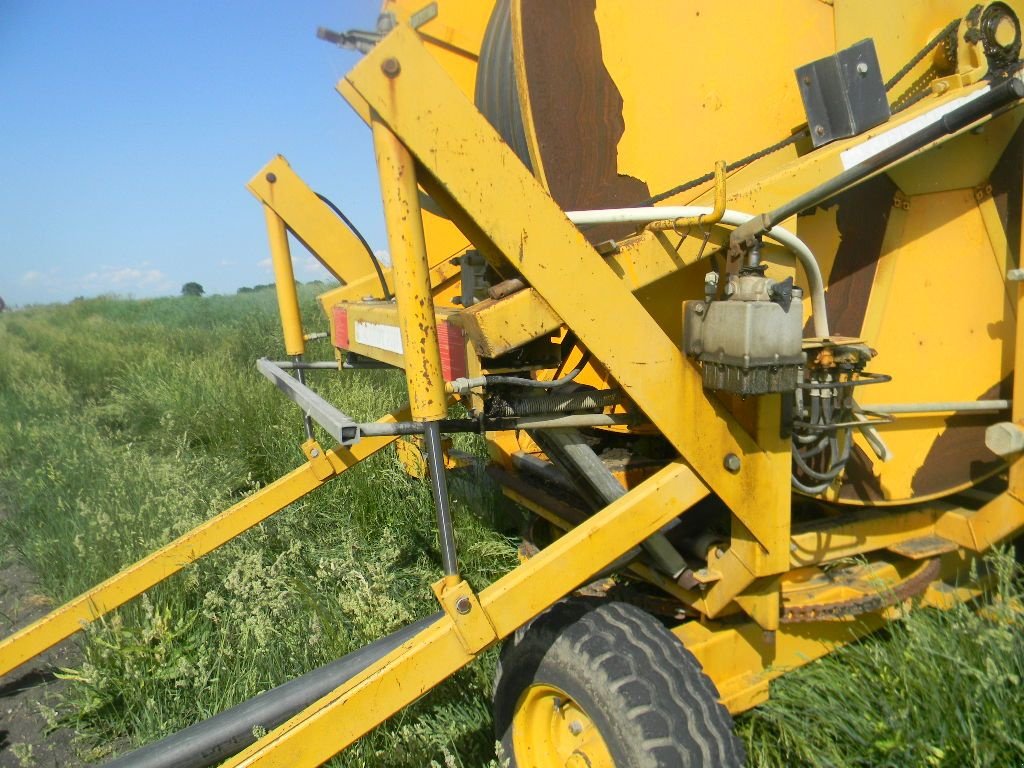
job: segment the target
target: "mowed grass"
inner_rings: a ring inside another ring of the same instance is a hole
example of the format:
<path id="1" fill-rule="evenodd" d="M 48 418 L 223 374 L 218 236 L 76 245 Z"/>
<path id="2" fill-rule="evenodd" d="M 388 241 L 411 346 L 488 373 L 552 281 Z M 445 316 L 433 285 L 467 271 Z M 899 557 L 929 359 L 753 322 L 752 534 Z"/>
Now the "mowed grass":
<path id="1" fill-rule="evenodd" d="M 254 370 L 256 357 L 282 355 L 274 294 L 263 291 L 235 296 L 137 301 L 103 298 L 0 315 L 0 539 L 3 557 L 19 557 L 36 571 L 43 590 L 57 602 L 72 597 L 302 463 L 299 412 Z M 403 475 L 391 451 L 384 451 L 96 624 L 80 637 L 85 662 L 69 674 L 73 684 L 59 718 L 80 732 L 84 760 L 96 760 L 161 737 L 362 646 L 437 608 L 428 586 L 440 574 L 430 490 Z M 985 611 L 915 612 L 881 638 L 862 642 L 780 680 L 770 703 L 738 721 L 753 766 L 1007 765 L 1024 763 L 1024 708 L 1018 695 L 1024 660 L 1017 566 L 1006 556 L 995 561 L 996 587 Z M 489 700 L 494 658 L 492 652 L 352 747 L 333 764 L 349 766 L 496 766 Z M 491 523 L 504 518 L 501 497 L 477 472 L 452 477 L 461 564 L 473 586 L 480 588 L 515 565 L 515 542 Z M 359 418 L 375 418 L 403 401 L 404 382 L 391 372 L 310 375 L 319 390 Z M 302 298 L 309 330 L 325 329 L 307 287 Z M 320 341 L 311 356 L 329 358 L 328 344 Z"/>

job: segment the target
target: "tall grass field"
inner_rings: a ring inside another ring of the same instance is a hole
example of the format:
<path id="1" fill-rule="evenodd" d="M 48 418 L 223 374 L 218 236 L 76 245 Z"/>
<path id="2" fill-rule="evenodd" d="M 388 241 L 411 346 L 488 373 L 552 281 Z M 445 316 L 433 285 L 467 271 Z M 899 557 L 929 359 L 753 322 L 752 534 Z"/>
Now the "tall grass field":
<path id="1" fill-rule="evenodd" d="M 55 604 L 74 596 L 302 463 L 300 412 L 255 371 L 256 358 L 283 356 L 274 294 L 260 290 L 239 295 L 136 300 L 103 298 L 3 313 L 0 322 L 0 559 L 27 564 Z M 64 673 L 71 683 L 53 721 L 77 731 L 81 763 L 98 762 L 173 732 L 356 649 L 437 609 L 429 585 L 440 573 L 430 489 L 403 474 L 391 450 L 373 457 L 79 634 L 82 662 Z M 1018 567 L 1007 553 L 990 560 L 995 585 L 983 604 L 945 612 L 915 611 L 880 635 L 781 678 L 769 703 L 737 720 L 753 766 L 1024 766 L 1024 628 Z M 493 651 L 361 740 L 331 764 L 345 766 L 498 766 L 489 705 L 494 659 Z M 512 512 L 480 471 L 462 470 L 451 478 L 462 570 L 476 589 L 481 588 L 517 564 Z M 404 400 L 404 380 L 393 371 L 310 374 L 314 388 L 358 418 L 375 419 Z M 308 330 L 326 330 L 307 286 L 301 293 Z M 473 437 L 459 446 L 484 455 Z M 327 342 L 310 354 L 329 358 Z"/>

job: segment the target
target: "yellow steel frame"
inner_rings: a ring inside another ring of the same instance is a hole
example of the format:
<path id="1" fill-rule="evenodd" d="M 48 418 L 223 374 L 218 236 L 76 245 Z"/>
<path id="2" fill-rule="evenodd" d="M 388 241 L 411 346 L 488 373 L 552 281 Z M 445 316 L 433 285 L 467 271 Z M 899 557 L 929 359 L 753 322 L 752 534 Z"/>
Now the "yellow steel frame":
<path id="1" fill-rule="evenodd" d="M 648 480 L 479 593 L 478 600 L 467 614 L 447 610 L 444 617 L 402 646 L 252 745 L 223 766 L 318 766 L 397 711 L 472 661 L 478 653 L 467 648 L 465 637 L 477 638 L 469 647 L 481 649 L 505 637 L 643 539 L 704 497 L 706 489 L 685 463 L 673 462 Z M 494 632 L 487 643 L 480 645 L 480 615 Z M 458 626 L 467 617 L 475 623 L 467 632 Z"/>
<path id="2" fill-rule="evenodd" d="M 492 263 L 510 263 L 531 286 L 500 301 L 485 302 L 458 315 L 479 355 L 495 356 L 567 325 L 679 453 L 679 457 L 478 594 L 455 576 L 432 585 L 444 612 L 441 619 L 226 763 L 230 766 L 310 766 L 320 764 L 447 677 L 714 491 L 733 514 L 730 545 L 708 554 L 706 590 L 689 592 L 650 572 L 650 579 L 706 616 L 703 622 L 687 622 L 674 630 L 718 685 L 725 704 L 737 712 L 764 700 L 769 679 L 879 626 L 885 617 L 878 611 L 854 622 L 779 625 L 784 573 L 835 558 L 897 547 L 917 538 L 942 537 L 962 549 L 944 556 L 944 577 L 963 567 L 972 556 L 1024 527 L 1024 471 L 1019 461 L 1011 464 L 1008 491 L 971 510 L 944 503 L 893 513 L 861 512 L 806 530 L 790 530 L 789 443 L 779 435 L 781 398 L 760 397 L 746 429 L 730 411 L 703 390 L 699 372 L 633 293 L 696 261 L 698 242 L 673 247 L 663 232 L 647 232 L 607 259 L 597 254 L 408 28 L 399 25 L 337 87 L 372 126 L 380 169 L 388 233 L 396 268 L 387 278 L 394 283 L 413 418 L 441 419 L 447 411 L 436 341 L 435 300 L 457 274 L 447 258 L 427 257 L 419 208 L 418 185 L 426 189 Z M 129 600 L 393 442 L 394 438 L 371 438 L 325 452 L 312 440 L 303 445 L 307 463 L 0 643 L 1 675 Z M 282 158 L 276 158 L 248 186 L 265 207 L 288 353 L 302 354 L 303 340 L 294 298 L 280 283 L 292 284 L 286 233 L 291 229 L 346 286 L 322 298 L 326 310 L 339 300 L 355 299 L 373 277 L 355 238 L 295 175 Z M 730 194 L 748 210 L 764 209 L 834 175 L 839 152 L 863 136 L 816 152 Z M 1013 421 L 1024 424 L 1024 379 L 1014 384 Z M 1014 360 L 1024 360 L 1024 318 L 1019 310 Z M 738 473 L 727 470 L 722 461 L 731 453 L 741 461 Z M 382 419 L 385 423 L 410 418 L 408 408 Z M 721 621 L 740 610 L 754 621 Z M 929 601 L 940 605 L 949 595 L 929 592 Z M 1024 311 L 1024 286 L 1015 298 Z"/>
<path id="3" fill-rule="evenodd" d="M 508 147 L 423 48 L 413 31 L 399 27 L 346 76 L 347 83 L 391 131 L 400 137 L 423 171 L 420 181 L 447 213 L 473 221 L 466 234 L 482 252 L 501 252 L 572 329 L 679 452 L 728 505 L 757 542 L 759 557 L 748 559 L 742 566 L 760 576 L 783 570 L 788 562 L 788 448 L 783 452 L 763 450 L 722 407 L 704 392 L 699 373 L 617 276 L 606 268 L 599 256 Z M 743 468 L 734 475 L 722 466 L 729 453 L 742 457 Z M 400 74 L 390 78 L 382 67 L 387 59 L 397 59 Z"/>

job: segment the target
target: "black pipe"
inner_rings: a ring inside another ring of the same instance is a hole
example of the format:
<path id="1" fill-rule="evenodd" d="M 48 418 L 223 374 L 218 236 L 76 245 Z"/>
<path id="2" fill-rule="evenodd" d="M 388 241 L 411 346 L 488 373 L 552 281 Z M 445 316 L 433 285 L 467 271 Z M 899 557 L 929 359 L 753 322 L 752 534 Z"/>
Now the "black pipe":
<path id="1" fill-rule="evenodd" d="M 771 212 L 757 216 L 733 231 L 729 241 L 734 245 L 747 243 L 753 238 L 766 232 L 781 222 L 830 198 L 842 190 L 895 163 L 927 145 L 947 135 L 954 134 L 971 124 L 1024 97 L 1024 83 L 1014 76 L 964 105 L 946 114 L 934 123 L 882 150 L 866 160 L 853 166 L 824 183 L 793 199 Z"/>
<path id="2" fill-rule="evenodd" d="M 254 728 L 259 727 L 270 731 L 370 666 L 437 621 L 443 615 L 436 612 L 345 656 L 163 739 L 121 756 L 106 764 L 105 768 L 205 768 L 219 763 L 255 742 Z"/>

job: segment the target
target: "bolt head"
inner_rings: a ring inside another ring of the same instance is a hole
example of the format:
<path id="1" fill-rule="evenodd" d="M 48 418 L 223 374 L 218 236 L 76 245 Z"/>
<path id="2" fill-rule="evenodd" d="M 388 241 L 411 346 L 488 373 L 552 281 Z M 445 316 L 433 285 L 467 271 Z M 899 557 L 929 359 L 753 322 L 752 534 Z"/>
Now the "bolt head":
<path id="1" fill-rule="evenodd" d="M 583 727 L 581 722 L 577 720 L 573 720 L 568 726 L 569 730 L 572 735 L 577 736 L 583 731 Z"/>
<path id="2" fill-rule="evenodd" d="M 464 615 L 469 613 L 473 607 L 468 597 L 462 596 L 455 601 L 455 608 L 458 613 Z"/>
<path id="3" fill-rule="evenodd" d="M 741 465 L 741 460 L 736 454 L 728 453 L 723 460 L 723 465 L 726 470 L 734 474 L 739 472 Z"/>
<path id="4" fill-rule="evenodd" d="M 815 134 L 820 137 L 825 135 L 825 129 L 823 126 L 819 125 L 815 127 Z"/>
<path id="5" fill-rule="evenodd" d="M 273 172 L 268 172 L 265 177 L 267 182 L 272 184 L 276 182 L 277 180 L 276 174 L 272 173 Z"/>
<path id="6" fill-rule="evenodd" d="M 384 75 L 389 78 L 395 78 L 401 73 L 401 66 L 399 60 L 393 57 L 389 57 L 382 62 L 381 69 Z"/>
<path id="7" fill-rule="evenodd" d="M 311 457 L 315 458 L 319 456 L 320 454 L 319 450 L 315 448 L 313 448 L 310 452 Z"/>
<path id="8" fill-rule="evenodd" d="M 859 62 L 856 67 L 857 73 L 863 76 L 868 72 L 868 67 L 867 63 L 863 62 Z"/>

